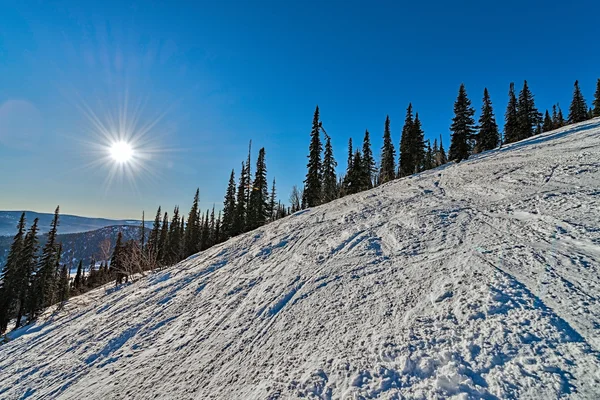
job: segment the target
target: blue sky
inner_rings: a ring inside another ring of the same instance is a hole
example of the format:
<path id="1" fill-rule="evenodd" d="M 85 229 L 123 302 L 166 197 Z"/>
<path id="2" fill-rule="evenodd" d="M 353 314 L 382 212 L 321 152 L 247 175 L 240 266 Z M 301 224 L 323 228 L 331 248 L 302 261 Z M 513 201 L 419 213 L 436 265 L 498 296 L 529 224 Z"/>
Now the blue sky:
<path id="1" fill-rule="evenodd" d="M 315 104 L 320 106 L 323 125 L 332 137 L 340 172 L 344 170 L 348 137 L 360 142 L 367 127 L 378 155 L 385 116 L 391 115 L 393 140 L 397 146 L 406 107 L 410 101 L 420 115 L 427 139 L 442 136 L 447 147 L 453 102 L 462 81 L 479 114 L 484 86 L 488 88 L 501 125 L 510 81 L 515 81 L 518 89 L 526 78 L 542 111 L 558 101 L 567 110 L 574 80 L 579 79 L 587 101 L 591 103 L 596 80 L 600 76 L 598 43 L 600 4 L 592 1 L 413 2 L 355 1 L 241 1 L 149 2 L 110 1 L 0 2 L 0 209 L 27 209 L 51 212 L 58 203 L 66 214 L 127 218 L 139 217 L 143 209 L 151 216 L 159 204 L 170 211 L 176 203 L 187 211 L 196 187 L 200 187 L 202 206 L 221 205 L 229 172 L 245 159 L 249 139 L 253 139 L 254 158 L 259 147 L 266 147 L 269 180 L 276 176 L 280 198 L 286 202 L 292 185 L 303 182 L 310 129 Z M 129 106 L 125 115 L 139 117 L 138 127 L 159 120 L 146 134 L 143 145 L 154 150 L 144 172 L 137 173 L 133 184 L 129 180 L 106 182 L 112 165 L 98 163 L 100 155 L 92 143 L 102 144 L 88 116 L 94 113 L 103 124 L 124 109 L 126 95 Z"/>

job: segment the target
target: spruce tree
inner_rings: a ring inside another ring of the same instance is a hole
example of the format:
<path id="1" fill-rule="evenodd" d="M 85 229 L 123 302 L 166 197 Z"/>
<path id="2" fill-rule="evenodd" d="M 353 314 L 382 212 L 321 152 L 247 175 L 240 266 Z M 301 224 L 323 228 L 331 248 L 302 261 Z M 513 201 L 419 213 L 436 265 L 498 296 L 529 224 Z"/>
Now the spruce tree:
<path id="1" fill-rule="evenodd" d="M 451 143 L 449 151 L 449 159 L 459 162 L 469 157 L 471 150 L 471 141 L 475 131 L 475 122 L 473 118 L 475 111 L 471 105 L 471 102 L 468 98 L 464 84 L 461 84 L 457 98 L 454 107 L 454 117 L 450 128 L 451 132 Z"/>
<path id="2" fill-rule="evenodd" d="M 221 215 L 221 211 L 219 211 L 217 219 L 215 223 L 215 232 L 216 244 L 220 243 L 222 240 L 221 231 L 222 219 Z"/>
<path id="3" fill-rule="evenodd" d="M 222 238 L 225 240 L 234 235 L 233 228 L 233 222 L 235 218 L 236 200 L 236 193 L 235 174 L 233 168 L 230 175 L 230 176 L 228 185 L 224 200 L 223 207 L 223 215 L 221 231 L 222 231 Z"/>
<path id="4" fill-rule="evenodd" d="M 543 132 L 548 132 L 554 129 L 554 125 L 553 120 L 548 110 L 546 110 L 545 113 L 542 129 Z"/>
<path id="5" fill-rule="evenodd" d="M 504 142 L 506 144 L 515 142 L 519 140 L 519 126 L 518 107 L 518 103 L 517 99 L 515 95 L 514 83 L 510 82 L 509 99 L 505 115 L 504 136 Z"/>
<path id="6" fill-rule="evenodd" d="M 257 160 L 255 178 L 251 193 L 250 200 L 248 207 L 248 213 L 247 230 L 255 229 L 265 224 L 268 216 L 268 192 L 267 169 L 265 159 L 265 150 L 263 146 L 259 151 Z"/>
<path id="7" fill-rule="evenodd" d="M 382 149 L 379 176 L 380 185 L 394 179 L 396 175 L 395 159 L 396 157 L 395 150 L 391 136 L 390 123 L 390 119 L 387 115 L 384 127 L 383 144 Z"/>
<path id="8" fill-rule="evenodd" d="M 35 218 L 25 237 L 23 247 L 19 259 L 19 265 L 20 271 L 18 275 L 20 277 L 16 291 L 16 295 L 18 300 L 15 329 L 20 327 L 22 317 L 24 316 L 28 309 L 31 310 L 33 298 L 33 293 L 34 273 L 37 261 L 38 243 L 38 218 Z"/>
<path id="9" fill-rule="evenodd" d="M 368 187 L 369 189 L 373 187 L 373 178 L 376 171 L 376 165 L 371 146 L 369 130 L 365 130 L 363 141 L 362 153 L 362 157 L 364 168 L 368 175 Z"/>
<path id="10" fill-rule="evenodd" d="M 439 155 L 436 161 L 439 167 L 439 165 L 441 165 L 446 164 L 448 161 L 447 156 L 445 150 L 443 146 L 442 136 L 440 135 Z"/>
<path id="11" fill-rule="evenodd" d="M 210 231 L 209 218 L 209 211 L 207 208 L 205 216 L 203 216 L 201 224 L 200 243 L 200 250 L 202 251 L 206 250 L 209 246 Z"/>
<path id="12" fill-rule="evenodd" d="M 418 112 L 415 115 L 414 122 L 412 126 L 411 145 L 411 151 L 413 158 L 414 172 L 412 173 L 417 173 L 423 170 L 423 166 L 425 157 L 425 145 L 424 134 Z"/>
<path id="13" fill-rule="evenodd" d="M 117 237 L 115 245 L 112 256 L 111 255 L 110 265 L 108 273 L 110 276 L 114 277 L 115 281 L 115 285 L 121 284 L 127 276 L 126 272 L 124 268 L 124 248 L 123 243 L 122 232 L 118 231 Z"/>
<path id="14" fill-rule="evenodd" d="M 172 219 L 169 227 L 168 238 L 168 245 L 167 252 L 166 263 L 171 265 L 177 263 L 181 258 L 181 242 L 182 240 L 180 232 L 180 226 L 179 207 L 175 206 Z"/>
<path id="15" fill-rule="evenodd" d="M 163 217 L 162 224 L 159 237 L 159 241 L 157 255 L 157 260 L 159 264 L 164 266 L 168 264 L 168 249 L 167 251 L 168 241 L 169 221 L 167 212 L 165 212 Z"/>
<path id="16" fill-rule="evenodd" d="M 199 188 L 197 188 L 196 192 L 194 197 L 192 206 L 188 215 L 187 224 L 185 227 L 184 242 L 184 257 L 189 257 L 189 256 L 198 252 L 199 238 L 200 231 L 199 220 Z"/>
<path id="17" fill-rule="evenodd" d="M 349 173 L 347 181 L 347 194 L 352 194 L 360 192 L 368 187 L 367 179 L 367 175 L 365 170 L 364 165 L 360 151 L 357 149 L 354 154 L 351 171 Z"/>
<path id="18" fill-rule="evenodd" d="M 83 276 L 83 262 L 84 261 L 80 260 L 79 261 L 75 277 L 73 281 L 73 291 L 74 293 L 78 293 L 80 292 L 82 288 Z"/>
<path id="19" fill-rule="evenodd" d="M 483 102 L 481 114 L 479 121 L 479 131 L 477 135 L 477 142 L 475 148 L 475 152 L 478 153 L 484 151 L 491 150 L 497 147 L 499 142 L 499 133 L 498 128 L 493 111 L 491 100 L 487 88 L 485 88 L 484 91 Z"/>
<path id="20" fill-rule="evenodd" d="M 597 81 L 597 85 L 596 90 L 594 96 L 593 107 L 593 117 L 599 117 L 600 115 L 600 77 Z"/>
<path id="21" fill-rule="evenodd" d="M 570 106 L 569 111 L 568 122 L 571 124 L 580 122 L 584 121 L 588 119 L 588 115 L 586 103 L 584 98 L 580 90 L 579 85 L 577 79 L 574 84 L 573 98 Z"/>
<path id="22" fill-rule="evenodd" d="M 17 289 L 19 278 L 19 259 L 24 245 L 25 225 L 25 214 L 23 211 L 17 225 L 17 232 L 13 239 L 8 255 L 6 264 L 2 270 L 0 286 L 0 334 L 4 333 L 7 329 L 8 323 L 14 312 L 18 296 Z"/>
<path id="23" fill-rule="evenodd" d="M 161 218 L 162 214 L 161 210 L 161 206 L 159 206 L 156 213 L 152 229 L 149 236 L 148 243 L 148 253 L 151 260 L 158 260 L 160 245 L 161 223 Z"/>
<path id="24" fill-rule="evenodd" d="M 244 163 L 242 163 L 241 171 L 237 193 L 237 199 L 235 211 L 234 215 L 234 219 L 232 222 L 232 236 L 239 235 L 245 231 L 246 223 L 246 213 L 247 209 L 246 202 L 246 190 L 247 184 L 246 173 L 247 171 Z"/>
<path id="25" fill-rule="evenodd" d="M 562 127 L 566 125 L 566 122 L 564 118 L 562 110 L 560 107 L 560 105 L 558 105 L 558 114 L 557 121 L 558 127 Z"/>
<path id="26" fill-rule="evenodd" d="M 322 176 L 323 168 L 321 158 L 321 154 L 323 149 L 320 137 L 321 124 L 319 116 L 319 107 L 317 106 L 314 114 L 312 128 L 310 136 L 311 136 L 308 159 L 307 170 L 304 193 L 307 207 L 313 207 L 319 205 L 320 203 L 322 192 Z"/>
<path id="27" fill-rule="evenodd" d="M 401 135 L 401 139 L 399 149 L 400 154 L 398 176 L 401 177 L 407 176 L 413 174 L 415 170 L 415 156 L 412 152 L 414 149 L 414 135 L 415 131 L 413 128 L 414 121 L 412 111 L 412 105 L 410 102 L 407 108 L 405 120 Z"/>
<path id="28" fill-rule="evenodd" d="M 277 197 L 276 192 L 276 183 L 275 178 L 273 178 L 272 187 L 270 194 L 268 211 L 269 217 L 269 221 L 274 221 L 276 218 L 276 210 L 277 212 L 276 205 L 277 207 L 276 200 Z"/>
<path id="29" fill-rule="evenodd" d="M 348 144 L 347 163 L 347 167 L 346 171 L 349 172 L 352 167 L 353 158 L 354 154 L 353 155 L 354 150 L 353 147 L 352 138 L 349 138 Z"/>
<path id="30" fill-rule="evenodd" d="M 146 231 L 145 224 L 145 213 L 143 210 L 142 214 L 142 218 L 140 228 L 140 247 L 142 251 L 143 253 L 145 249 L 145 229 Z"/>
<path id="31" fill-rule="evenodd" d="M 57 242 L 57 230 L 59 223 L 59 206 L 55 211 L 50 230 L 48 233 L 46 242 L 43 248 L 41 257 L 38 264 L 34 282 L 35 290 L 34 296 L 35 302 L 30 319 L 34 319 L 41 310 L 54 304 L 56 292 L 56 283 L 57 279 L 56 272 L 56 265 L 60 260 L 59 246 Z"/>
<path id="32" fill-rule="evenodd" d="M 337 163 L 334 158 L 330 135 L 325 134 L 325 146 L 323 162 L 323 185 L 322 183 L 323 190 L 322 203 L 330 202 L 338 197 L 337 188 L 337 179 L 335 170 Z"/>
<path id="33" fill-rule="evenodd" d="M 423 171 L 425 171 L 431 169 L 435 167 L 434 154 L 434 152 L 431 146 L 431 142 L 427 139 L 425 149 L 426 149 L 423 164 Z"/>
<path id="34" fill-rule="evenodd" d="M 215 223 L 216 225 L 215 216 L 215 206 L 213 203 L 213 205 L 210 216 L 209 229 L 210 233 L 209 234 L 208 246 L 210 247 L 214 245 L 218 242 L 218 237 L 216 236 Z"/>
<path id="35" fill-rule="evenodd" d="M 523 87 L 519 95 L 518 100 L 517 112 L 518 120 L 518 131 L 517 140 L 522 140 L 530 137 L 534 135 L 536 127 L 541 123 L 542 119 L 541 115 L 535 106 L 533 95 L 529 89 L 527 81 L 525 79 Z"/>

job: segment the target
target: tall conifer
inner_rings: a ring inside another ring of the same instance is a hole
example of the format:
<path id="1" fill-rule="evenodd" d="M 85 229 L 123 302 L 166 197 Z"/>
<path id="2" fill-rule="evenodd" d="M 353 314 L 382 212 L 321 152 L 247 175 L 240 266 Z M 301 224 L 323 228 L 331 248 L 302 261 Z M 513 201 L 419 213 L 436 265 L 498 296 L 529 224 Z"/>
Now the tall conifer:
<path id="1" fill-rule="evenodd" d="M 477 135 L 477 143 L 475 149 L 476 153 L 493 149 L 497 147 L 500 139 L 497 125 L 493 111 L 491 100 L 487 88 L 485 88 L 484 91 L 483 102 L 481 114 L 479 121 L 479 131 Z"/>
<path id="2" fill-rule="evenodd" d="M 579 87 L 577 79 L 574 84 L 573 98 L 570 106 L 569 111 L 568 121 L 570 124 L 584 121 L 588 119 L 588 111 L 585 100 L 583 96 Z"/>
<path id="3" fill-rule="evenodd" d="M 379 183 L 382 184 L 394 179 L 396 175 L 395 159 L 396 157 L 394 145 L 391 137 L 390 122 L 389 116 L 386 116 L 384 127 L 383 143 L 381 157 L 379 176 Z"/>
<path id="4" fill-rule="evenodd" d="M 459 162 L 468 158 L 472 150 L 471 143 L 475 129 L 475 122 L 473 118 L 475 111 L 471 105 L 471 102 L 468 98 L 464 84 L 461 84 L 457 98 L 454 107 L 454 117 L 450 128 L 451 132 L 451 143 L 449 151 L 449 159 Z"/>
<path id="5" fill-rule="evenodd" d="M 510 82 L 509 99 L 505 115 L 504 136 L 504 142 L 506 144 L 515 142 L 519 140 L 519 129 L 518 106 L 518 102 L 515 94 L 514 83 Z"/>
<path id="6" fill-rule="evenodd" d="M 319 113 L 319 107 L 317 106 L 315 110 L 311 132 L 310 136 L 311 138 L 309 150 L 306 179 L 304 180 L 305 186 L 304 194 L 307 207 L 313 207 L 319 205 L 320 203 L 322 192 L 322 176 L 323 168 L 321 158 L 321 154 L 323 149 L 320 137 L 321 123 Z"/>

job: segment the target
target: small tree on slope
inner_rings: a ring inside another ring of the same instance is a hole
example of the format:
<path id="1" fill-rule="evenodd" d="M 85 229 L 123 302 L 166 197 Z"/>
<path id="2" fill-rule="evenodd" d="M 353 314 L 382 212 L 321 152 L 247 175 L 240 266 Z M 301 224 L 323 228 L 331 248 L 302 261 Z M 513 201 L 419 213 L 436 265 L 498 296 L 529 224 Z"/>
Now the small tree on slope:
<path id="1" fill-rule="evenodd" d="M 475 132 L 475 122 L 473 118 L 475 111 L 471 106 L 471 102 L 468 98 L 464 84 L 460 84 L 459 93 L 454 105 L 454 117 L 450 128 L 451 132 L 451 143 L 449 151 L 449 159 L 459 162 L 468 158 L 471 151 L 471 147 L 470 143 Z"/>
<path id="2" fill-rule="evenodd" d="M 477 135 L 477 140 L 475 152 L 480 152 L 493 149 L 497 147 L 500 139 L 497 125 L 493 111 L 491 100 L 487 88 L 485 88 L 484 91 L 483 102 L 481 115 L 479 121 L 479 131 Z"/>
<path id="3" fill-rule="evenodd" d="M 579 85 L 577 79 L 574 84 L 573 98 L 569 110 L 568 123 L 576 123 L 584 121 L 588 119 L 588 112 L 585 100 L 580 90 Z"/>

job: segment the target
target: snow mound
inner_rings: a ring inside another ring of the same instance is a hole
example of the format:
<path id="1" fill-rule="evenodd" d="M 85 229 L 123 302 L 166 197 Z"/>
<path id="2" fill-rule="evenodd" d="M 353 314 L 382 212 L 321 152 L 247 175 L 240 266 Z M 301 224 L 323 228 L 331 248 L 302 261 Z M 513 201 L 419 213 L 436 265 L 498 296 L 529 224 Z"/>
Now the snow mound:
<path id="1" fill-rule="evenodd" d="M 293 215 L 198 254 L 173 267 L 124 286 L 97 290 L 71 300 L 65 308 L 13 333 L 11 342 L 0 346 L 0 398 L 105 399 L 109 398 L 246 399 L 306 398 L 317 399 L 413 398 L 417 399 L 600 398 L 600 122 L 598 118 L 478 155 L 458 164 L 451 164 Z"/>

